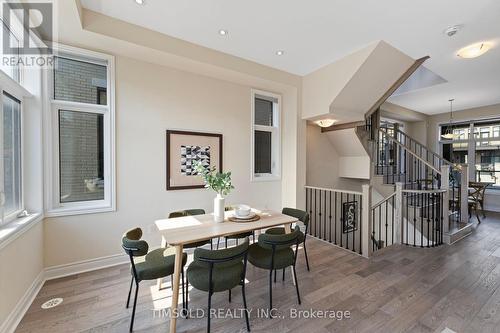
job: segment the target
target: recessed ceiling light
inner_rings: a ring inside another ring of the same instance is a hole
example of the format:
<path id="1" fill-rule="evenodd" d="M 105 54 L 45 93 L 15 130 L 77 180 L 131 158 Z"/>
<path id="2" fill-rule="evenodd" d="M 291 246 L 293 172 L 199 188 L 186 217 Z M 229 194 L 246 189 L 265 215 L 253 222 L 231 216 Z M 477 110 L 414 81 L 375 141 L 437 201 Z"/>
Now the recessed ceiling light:
<path id="1" fill-rule="evenodd" d="M 462 58 L 475 58 L 480 56 L 487 52 L 492 46 L 492 43 L 486 42 L 482 42 L 474 44 L 465 47 L 461 49 L 457 52 L 457 56 L 461 57 Z"/>
<path id="2" fill-rule="evenodd" d="M 277 52 L 276 50 L 276 55 L 281 56 L 285 53 L 284 52 L 283 50 L 278 50 Z"/>
<path id="3" fill-rule="evenodd" d="M 137 3 L 135 4 L 141 5 L 145 5 L 145 0 L 133 0 Z"/>
<path id="4" fill-rule="evenodd" d="M 316 122 L 317 125 L 323 128 L 332 126 L 336 121 L 337 120 L 331 119 L 323 119 L 321 120 L 316 121 Z"/>
<path id="5" fill-rule="evenodd" d="M 220 28 L 219 33 L 221 36 L 225 36 L 228 35 L 228 31 L 223 29 L 221 29 Z"/>
<path id="6" fill-rule="evenodd" d="M 443 33 L 447 35 L 449 37 L 451 37 L 458 33 L 460 29 L 461 30 L 463 26 L 464 25 L 453 25 L 455 26 L 451 26 L 444 30 Z"/>

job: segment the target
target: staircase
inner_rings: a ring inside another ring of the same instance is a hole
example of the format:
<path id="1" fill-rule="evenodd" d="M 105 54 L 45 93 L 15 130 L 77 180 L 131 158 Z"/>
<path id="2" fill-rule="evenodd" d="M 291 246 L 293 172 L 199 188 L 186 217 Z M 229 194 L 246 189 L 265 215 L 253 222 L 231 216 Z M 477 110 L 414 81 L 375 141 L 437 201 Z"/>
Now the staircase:
<path id="1" fill-rule="evenodd" d="M 372 206 L 372 251 L 398 243 L 422 247 L 438 246 L 444 242 L 449 244 L 471 233 L 471 224 L 463 223 L 464 203 L 461 196 L 460 171 L 451 163 L 419 142 L 398 129 L 390 126 L 380 126 L 379 109 L 365 117 L 365 125 L 356 127 L 357 135 L 371 159 L 371 181 L 372 189 L 380 194 L 384 199 Z"/>

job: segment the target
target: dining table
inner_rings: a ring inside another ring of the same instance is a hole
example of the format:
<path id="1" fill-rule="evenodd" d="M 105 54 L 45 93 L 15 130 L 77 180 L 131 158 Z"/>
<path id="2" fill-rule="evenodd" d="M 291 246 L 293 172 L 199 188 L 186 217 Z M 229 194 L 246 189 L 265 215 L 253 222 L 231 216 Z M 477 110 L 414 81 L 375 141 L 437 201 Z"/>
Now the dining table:
<path id="1" fill-rule="evenodd" d="M 177 321 L 180 277 L 182 268 L 182 260 L 183 248 L 185 245 L 205 240 L 236 234 L 260 230 L 283 225 L 286 232 L 291 232 L 291 225 L 299 220 L 295 218 L 272 210 L 262 210 L 252 209 L 261 219 L 252 222 L 242 221 L 235 222 L 228 220 L 234 215 L 234 211 L 227 211 L 223 222 L 214 222 L 214 218 L 213 214 L 209 214 L 162 219 L 155 221 L 155 224 L 161 234 L 162 240 L 162 247 L 171 246 L 175 248 L 175 258 L 174 271 L 172 285 L 172 296 L 170 326 L 170 333 L 175 333 Z"/>

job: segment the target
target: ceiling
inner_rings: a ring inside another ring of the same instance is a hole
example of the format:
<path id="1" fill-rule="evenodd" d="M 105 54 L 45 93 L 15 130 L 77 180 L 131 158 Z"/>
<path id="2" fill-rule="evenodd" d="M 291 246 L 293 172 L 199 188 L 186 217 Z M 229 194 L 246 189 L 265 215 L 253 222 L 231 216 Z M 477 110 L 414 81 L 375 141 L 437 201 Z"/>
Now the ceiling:
<path id="1" fill-rule="evenodd" d="M 500 0 L 422 0 L 416 1 L 386 0 L 373 1 L 369 0 L 251 0 L 145 0 L 146 5 L 140 6 L 133 0 L 80 0 L 85 8 L 191 42 L 299 75 L 304 75 L 347 55 L 377 40 L 384 40 L 413 58 L 428 55 L 432 58 L 425 62 L 425 66 L 448 82 L 391 97 L 390 102 L 428 114 L 447 112 L 449 108 L 448 99 L 455 98 L 455 110 L 500 103 Z M 484 40 L 494 41 L 494 48 L 481 57 L 474 59 L 461 59 L 456 56 L 456 51 L 464 46 Z M 442 33 L 448 26 L 462 24 L 464 29 L 451 38 Z M 229 32 L 227 36 L 218 35 L 221 28 Z M 284 55 L 277 57 L 276 50 L 284 50 Z"/>

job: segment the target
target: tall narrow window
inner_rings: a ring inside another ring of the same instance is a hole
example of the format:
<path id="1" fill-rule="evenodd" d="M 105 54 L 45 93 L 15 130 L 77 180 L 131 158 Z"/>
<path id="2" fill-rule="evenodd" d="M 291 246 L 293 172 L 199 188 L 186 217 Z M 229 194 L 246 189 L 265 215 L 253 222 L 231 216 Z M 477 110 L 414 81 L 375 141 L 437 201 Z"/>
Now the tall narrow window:
<path id="1" fill-rule="evenodd" d="M 53 132 L 58 134 L 52 137 L 53 156 L 52 160 L 54 172 L 50 183 L 52 190 L 49 212 L 56 215 L 114 210 L 113 134 L 113 100 L 111 83 L 113 74 L 112 57 L 85 51 L 85 50 L 66 49 L 55 57 L 52 75 L 52 90 L 51 97 L 52 108 L 51 121 Z"/>
<path id="2" fill-rule="evenodd" d="M 252 180 L 274 180 L 280 178 L 280 122 L 280 96 L 266 92 L 253 90 L 252 95 Z"/>
<path id="3" fill-rule="evenodd" d="M 21 102 L 10 95 L 4 92 L 2 98 L 2 131 L 3 153 L 2 157 L 3 167 L 3 190 L 5 198 L 4 210 L 3 214 L 7 217 L 16 213 L 22 209 L 22 179 L 21 156 Z"/>

